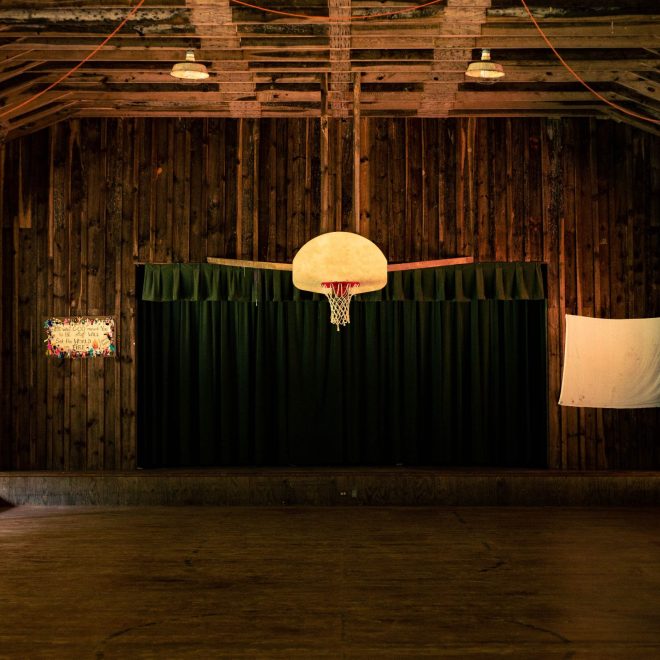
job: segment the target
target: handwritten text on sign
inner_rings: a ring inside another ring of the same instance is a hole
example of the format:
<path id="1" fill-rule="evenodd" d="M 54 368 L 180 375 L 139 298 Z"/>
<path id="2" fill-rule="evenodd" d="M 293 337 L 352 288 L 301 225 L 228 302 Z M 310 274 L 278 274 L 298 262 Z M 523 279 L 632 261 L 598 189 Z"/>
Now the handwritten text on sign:
<path id="1" fill-rule="evenodd" d="M 45 321 L 46 340 L 47 355 L 62 358 L 114 357 L 116 352 L 115 329 L 114 319 L 110 317 L 69 317 L 67 318 L 50 318 Z"/>

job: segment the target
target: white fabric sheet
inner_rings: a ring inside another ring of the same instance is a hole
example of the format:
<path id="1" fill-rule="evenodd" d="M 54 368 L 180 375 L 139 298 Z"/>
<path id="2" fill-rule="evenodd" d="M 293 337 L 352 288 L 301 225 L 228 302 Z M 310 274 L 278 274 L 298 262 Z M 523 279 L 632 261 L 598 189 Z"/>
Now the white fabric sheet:
<path id="1" fill-rule="evenodd" d="M 615 320 L 566 315 L 566 333 L 563 378 L 559 404 L 566 406 L 604 408 L 647 408 L 660 406 L 660 318 Z"/>

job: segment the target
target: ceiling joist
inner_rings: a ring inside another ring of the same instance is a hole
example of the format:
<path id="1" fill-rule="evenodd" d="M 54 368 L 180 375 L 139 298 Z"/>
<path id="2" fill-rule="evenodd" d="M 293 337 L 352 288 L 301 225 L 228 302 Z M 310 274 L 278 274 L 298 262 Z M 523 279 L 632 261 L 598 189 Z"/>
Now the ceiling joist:
<path id="1" fill-rule="evenodd" d="M 223 0 L 147 0 L 110 43 L 58 87 L 21 108 L 16 108 L 73 68 L 124 19 L 136 0 L 85 0 L 75 1 L 0 0 L 0 126 L 7 137 L 17 136 L 68 116 L 225 116 L 229 117 L 350 115 L 353 111 L 355 83 L 360 86 L 360 108 L 362 116 L 510 116 L 569 115 L 612 116 L 655 131 L 653 124 L 615 112 L 582 87 L 550 51 L 518 0 L 445 0 L 413 12 L 418 0 L 270 0 L 267 8 L 311 17 L 285 16 Z M 660 119 L 660 10 L 656 0 L 584 0 L 578 3 L 561 0 L 533 0 L 528 4 L 547 36 L 579 75 L 604 97 L 637 114 Z M 479 85 L 463 76 L 468 63 L 479 56 L 482 48 L 490 48 L 494 59 L 503 65 L 507 76 L 495 85 Z M 179 82 L 169 76 L 171 65 L 182 60 L 189 47 L 211 72 L 208 80 L 198 83 Z"/>

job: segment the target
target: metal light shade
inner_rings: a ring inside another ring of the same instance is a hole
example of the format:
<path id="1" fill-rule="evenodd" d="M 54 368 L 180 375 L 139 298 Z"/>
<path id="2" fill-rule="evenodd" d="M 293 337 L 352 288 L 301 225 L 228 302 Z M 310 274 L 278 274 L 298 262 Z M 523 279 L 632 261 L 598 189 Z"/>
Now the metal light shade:
<path id="1" fill-rule="evenodd" d="M 170 73 L 170 75 L 176 78 L 190 80 L 200 80 L 208 78 L 209 74 L 205 65 L 200 63 L 196 63 L 194 53 L 191 49 L 186 52 L 186 61 L 184 62 L 174 64 Z"/>
<path id="2" fill-rule="evenodd" d="M 492 62 L 490 58 L 490 49 L 483 49 L 482 54 L 481 61 L 471 62 L 466 70 L 465 75 L 469 77 L 483 79 L 496 79 L 504 77 L 505 75 L 502 65 Z"/>

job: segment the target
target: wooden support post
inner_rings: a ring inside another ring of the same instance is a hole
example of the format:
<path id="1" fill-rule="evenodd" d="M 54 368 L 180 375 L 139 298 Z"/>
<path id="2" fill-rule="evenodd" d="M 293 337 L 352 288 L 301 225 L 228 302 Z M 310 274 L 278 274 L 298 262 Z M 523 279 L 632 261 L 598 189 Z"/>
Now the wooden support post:
<path id="1" fill-rule="evenodd" d="M 327 74 L 323 73 L 321 77 L 320 140 L 320 184 L 321 208 L 320 229 L 322 234 L 329 230 L 329 165 L 328 161 L 329 155 L 329 140 L 328 127 L 327 104 L 327 97 L 328 85 Z"/>
<path id="2" fill-rule="evenodd" d="M 252 214 L 252 259 L 256 261 L 259 257 L 259 166 L 260 138 L 260 121 L 255 121 L 252 128 L 253 134 L 253 168 L 252 177 L 253 181 L 252 190 L 253 201 Z"/>
<path id="3" fill-rule="evenodd" d="M 243 118 L 239 118 L 238 123 L 238 144 L 236 184 L 237 186 L 236 221 L 236 234 L 235 253 L 237 258 L 241 258 L 244 256 L 242 250 L 243 224 L 243 199 L 244 151 L 245 147 L 244 134 L 244 126 L 247 121 Z"/>
<path id="4" fill-rule="evenodd" d="M 353 177 L 353 207 L 354 229 L 355 233 L 360 233 L 360 169 L 361 151 L 360 108 L 361 86 L 360 73 L 355 73 L 353 91 L 353 136 L 354 154 Z"/>

